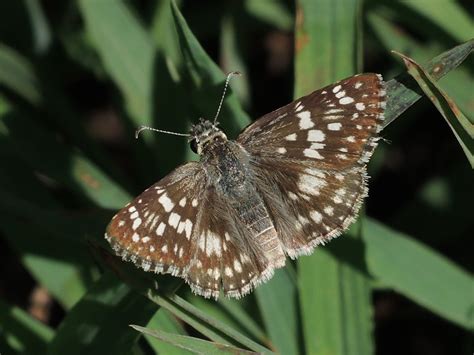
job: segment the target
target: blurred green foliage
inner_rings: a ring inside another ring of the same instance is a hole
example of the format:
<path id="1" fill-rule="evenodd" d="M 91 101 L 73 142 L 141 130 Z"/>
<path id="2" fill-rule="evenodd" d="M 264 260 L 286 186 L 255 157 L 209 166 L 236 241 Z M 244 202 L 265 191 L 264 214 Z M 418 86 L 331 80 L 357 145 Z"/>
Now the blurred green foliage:
<path id="1" fill-rule="evenodd" d="M 458 334 L 457 350 L 468 352 L 468 332 L 474 328 L 474 291 L 472 253 L 465 247 L 474 233 L 472 172 L 461 148 L 435 107 L 422 97 L 424 92 L 391 50 L 401 52 L 423 65 L 427 74 L 415 79 L 431 88 L 435 104 L 461 132 L 455 135 L 472 160 L 472 125 L 474 121 L 473 66 L 472 56 L 474 31 L 469 2 L 444 1 L 268 0 L 178 2 L 179 7 L 170 0 L 147 2 L 116 0 L 86 0 L 54 2 L 26 0 L 0 3 L 0 274 L 0 354 L 55 354 L 128 354 L 235 353 L 241 351 L 290 354 L 380 354 L 389 347 L 378 337 L 382 311 L 376 300 L 396 292 L 424 308 L 424 312 Z M 245 76 L 231 84 L 235 90 L 227 96 L 219 121 L 232 138 L 253 119 L 292 100 L 327 84 L 362 71 L 381 72 L 388 81 L 387 127 L 382 134 L 389 144 L 381 144 L 369 165 L 371 192 L 365 213 L 346 235 L 277 272 L 273 279 L 240 301 L 221 299 L 217 303 L 194 296 L 173 277 L 147 274 L 112 257 L 102 235 L 112 214 L 145 188 L 185 160 L 196 159 L 182 139 L 170 136 L 146 134 L 136 142 L 133 131 L 141 124 L 184 133 L 198 117 L 213 117 L 227 71 L 240 70 Z M 43 324 L 26 311 L 30 290 L 39 287 L 46 290 L 54 304 Z M 460 112 L 451 112 L 442 98 L 455 102 Z M 410 345 L 399 338 L 401 352 L 409 353 Z"/>

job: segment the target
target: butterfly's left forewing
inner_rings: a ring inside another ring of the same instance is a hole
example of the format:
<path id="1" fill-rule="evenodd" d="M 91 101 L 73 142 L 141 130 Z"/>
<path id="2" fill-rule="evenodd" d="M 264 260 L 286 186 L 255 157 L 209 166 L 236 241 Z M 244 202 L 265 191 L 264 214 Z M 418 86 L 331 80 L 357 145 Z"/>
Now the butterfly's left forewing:
<path id="1" fill-rule="evenodd" d="M 200 207 L 203 203 L 206 181 L 205 174 L 200 163 L 191 162 L 178 168 L 157 183 L 146 190 L 115 215 L 107 228 L 106 237 L 115 252 L 123 258 L 131 260 L 137 265 L 148 271 L 168 273 L 178 276 L 185 276 L 188 265 L 194 256 L 195 248 L 195 232 L 197 221 L 200 215 Z"/>

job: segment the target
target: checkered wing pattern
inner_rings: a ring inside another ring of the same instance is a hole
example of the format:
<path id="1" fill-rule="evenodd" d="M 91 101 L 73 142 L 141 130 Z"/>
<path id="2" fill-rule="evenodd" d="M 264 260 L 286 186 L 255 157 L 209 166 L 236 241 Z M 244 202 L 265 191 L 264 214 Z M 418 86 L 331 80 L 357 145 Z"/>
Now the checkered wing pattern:
<path id="1" fill-rule="evenodd" d="M 190 265 L 187 280 L 195 293 L 208 297 L 218 298 L 221 288 L 226 296 L 239 298 L 250 292 L 255 286 L 271 277 L 273 269 L 263 250 L 260 249 L 258 244 L 254 242 L 251 232 L 235 210 L 229 207 L 229 203 L 210 186 L 206 193 L 206 213 L 202 214 L 197 228 L 196 241 L 197 246 L 193 260 Z"/>
<path id="2" fill-rule="evenodd" d="M 185 164 L 145 191 L 114 216 L 107 229 L 106 237 L 117 254 L 146 270 L 183 277 L 194 292 L 205 297 L 218 297 L 221 291 L 227 296 L 238 298 L 244 296 L 260 283 L 270 278 L 274 270 L 285 265 L 286 255 L 295 258 L 302 254 L 309 254 L 315 247 L 339 235 L 355 218 L 367 192 L 366 164 L 377 144 L 385 103 L 385 92 L 382 77 L 376 74 L 361 74 L 341 81 L 305 96 L 259 119 L 242 132 L 236 142 L 231 141 L 210 121 L 202 120 L 191 128 L 191 136 L 202 161 Z"/>
<path id="3" fill-rule="evenodd" d="M 377 134 L 380 130 L 385 106 L 385 92 L 382 77 L 378 74 L 361 74 L 346 79 L 316 91 L 260 118 L 243 131 L 237 139 L 253 157 L 268 157 L 278 161 L 277 165 L 283 168 L 282 161 L 299 161 L 303 163 L 320 169 L 340 171 L 357 165 L 362 166 L 367 162 L 376 145 Z"/>
<path id="4" fill-rule="evenodd" d="M 157 183 L 146 190 L 115 215 L 107 228 L 106 237 L 116 253 L 126 260 L 131 260 L 146 271 L 151 271 L 170 274 L 182 277 L 186 275 L 188 266 L 194 256 L 196 250 L 195 233 L 197 221 L 202 213 L 203 196 L 205 192 L 206 182 L 205 174 L 200 164 L 192 162 L 178 168 Z"/>
<path id="5" fill-rule="evenodd" d="M 221 288 L 226 296 L 239 298 L 248 293 L 258 284 L 271 276 L 272 270 L 264 253 L 257 244 L 252 242 L 250 231 L 240 218 L 237 212 L 230 208 L 227 201 L 217 193 L 212 185 L 208 183 L 204 171 L 200 163 L 189 163 L 179 168 L 145 191 L 115 215 L 107 228 L 106 237 L 115 252 L 125 260 L 130 260 L 146 271 L 153 271 L 157 273 L 167 273 L 184 278 L 194 292 L 207 298 L 218 298 Z"/>
<path id="6" fill-rule="evenodd" d="M 302 254 L 309 254 L 317 244 L 321 244 L 339 235 L 356 217 L 363 199 L 367 194 L 366 179 L 366 164 L 377 144 L 378 136 L 381 126 L 385 104 L 385 91 L 381 76 L 376 74 L 361 74 L 338 82 L 308 95 L 264 116 L 248 127 L 237 139 L 251 155 L 250 163 L 254 172 L 257 186 L 269 209 L 279 237 L 287 255 L 294 258 Z"/>

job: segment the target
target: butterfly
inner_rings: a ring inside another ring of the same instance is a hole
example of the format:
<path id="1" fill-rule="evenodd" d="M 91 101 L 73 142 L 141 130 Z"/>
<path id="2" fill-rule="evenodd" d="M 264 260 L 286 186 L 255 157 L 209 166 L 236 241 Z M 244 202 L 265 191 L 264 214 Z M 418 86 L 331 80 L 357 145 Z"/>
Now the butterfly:
<path id="1" fill-rule="evenodd" d="M 191 149 L 200 156 L 200 162 L 189 162 L 179 167 L 142 193 L 115 215 L 107 228 L 106 237 L 116 254 L 147 271 L 166 273 L 183 278 L 197 295 L 217 299 L 221 292 L 228 297 L 239 298 L 249 293 L 259 284 L 270 279 L 275 269 L 284 267 L 287 255 L 292 259 L 312 253 L 316 246 L 322 245 L 341 234 L 355 219 L 368 190 L 366 166 L 377 144 L 384 116 L 386 94 L 382 77 L 378 74 L 367 73 L 353 76 L 337 82 L 298 99 L 256 120 L 241 132 L 235 141 L 228 139 L 217 123 L 201 119 L 191 127 L 189 137 Z"/>

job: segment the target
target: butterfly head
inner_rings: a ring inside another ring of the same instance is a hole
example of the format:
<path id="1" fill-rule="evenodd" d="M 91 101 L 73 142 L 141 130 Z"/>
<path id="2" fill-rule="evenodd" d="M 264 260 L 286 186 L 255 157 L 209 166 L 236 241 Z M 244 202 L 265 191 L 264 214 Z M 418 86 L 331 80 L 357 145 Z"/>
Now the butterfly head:
<path id="1" fill-rule="evenodd" d="M 227 140 L 226 135 L 217 126 L 217 122 L 215 125 L 210 121 L 200 118 L 198 123 L 192 125 L 190 132 L 190 136 L 189 141 L 192 151 L 200 155 L 201 155 L 206 146 L 212 142 L 218 139 Z"/>

